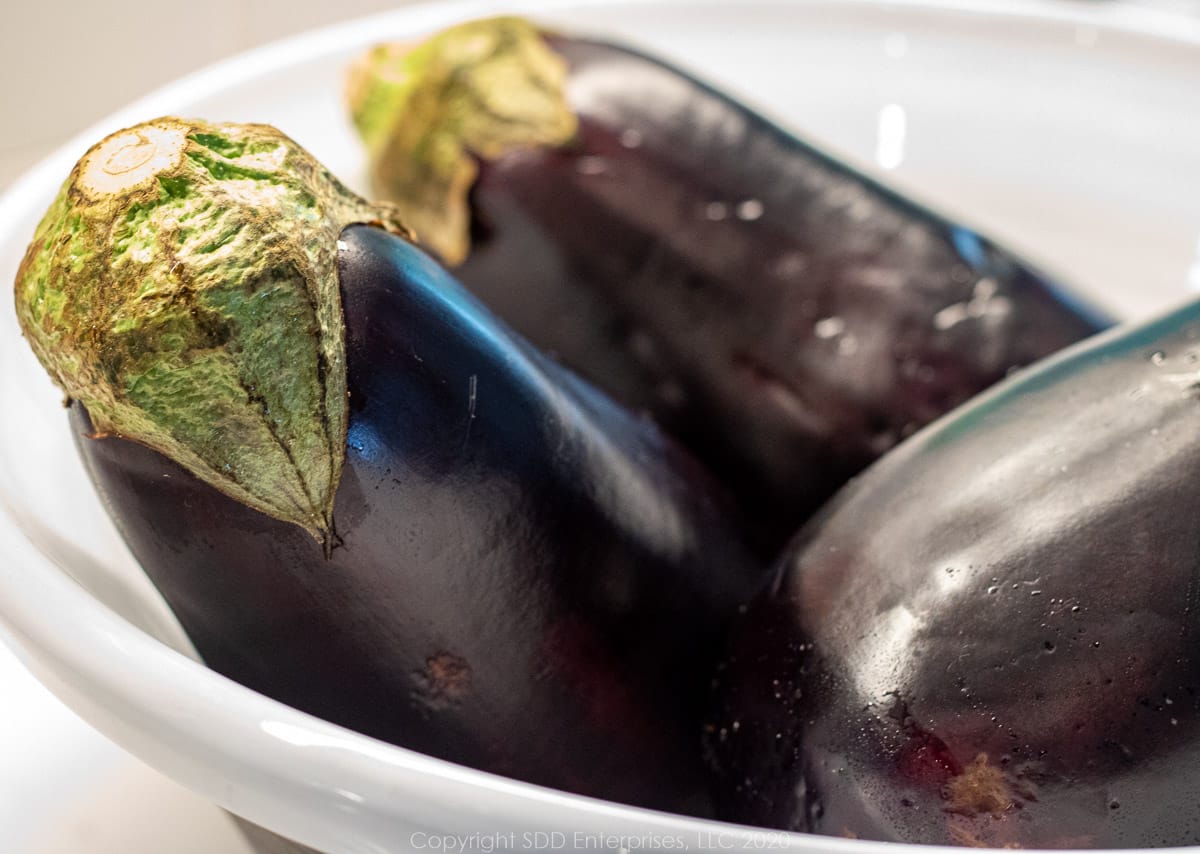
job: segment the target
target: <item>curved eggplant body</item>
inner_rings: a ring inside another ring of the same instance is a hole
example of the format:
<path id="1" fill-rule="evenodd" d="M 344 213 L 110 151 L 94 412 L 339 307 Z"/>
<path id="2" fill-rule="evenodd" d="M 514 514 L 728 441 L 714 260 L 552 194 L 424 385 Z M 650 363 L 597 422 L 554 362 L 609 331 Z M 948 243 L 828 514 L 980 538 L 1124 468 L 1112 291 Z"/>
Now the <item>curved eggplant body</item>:
<path id="1" fill-rule="evenodd" d="M 877 839 L 1026 848 L 1162 846 L 1200 843 L 1200 619 L 1200 400 L 1200 303 L 1155 323 L 1104 336 L 1001 386 L 904 444 L 844 490 L 790 547 L 773 588 L 759 599 L 737 631 L 722 675 L 710 742 L 726 816 L 754 823 Z"/>
<path id="2" fill-rule="evenodd" d="M 231 500 L 145 447 L 117 438 L 84 438 L 88 417 L 78 404 L 72 408 L 82 454 L 122 533 L 210 667 L 264 694 L 361 732 L 452 761 L 575 792 L 681 812 L 706 813 L 699 753 L 700 700 L 723 626 L 759 576 L 702 471 L 651 425 L 630 414 L 521 343 L 420 250 L 392 235 L 364 226 L 344 230 L 338 264 L 346 322 L 350 414 L 347 455 L 334 513 L 340 543 L 328 561 L 310 534 Z"/>
<path id="3" fill-rule="evenodd" d="M 941 218 L 794 138 L 744 106 L 661 62 L 614 45 L 550 35 L 548 43 L 569 65 L 566 94 L 580 124 L 576 143 L 565 148 L 526 147 L 482 163 L 472 194 L 473 249 L 455 275 L 520 332 L 631 407 L 647 411 L 730 482 L 779 539 L 788 534 L 843 482 L 905 436 L 997 381 L 1009 372 L 1106 327 L 1108 319 L 1074 300 L 1026 263 L 970 230 Z"/>

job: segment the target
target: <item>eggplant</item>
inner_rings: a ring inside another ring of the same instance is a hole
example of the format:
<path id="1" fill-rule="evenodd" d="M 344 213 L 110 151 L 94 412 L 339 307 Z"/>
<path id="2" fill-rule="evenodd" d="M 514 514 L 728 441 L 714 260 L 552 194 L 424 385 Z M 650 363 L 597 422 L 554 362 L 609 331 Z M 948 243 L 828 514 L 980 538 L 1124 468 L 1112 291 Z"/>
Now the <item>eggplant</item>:
<path id="1" fill-rule="evenodd" d="M 770 584 L 737 628 L 721 672 L 707 739 L 724 816 L 753 824 L 882 840 L 1021 848 L 1142 847 L 1200 844 L 1200 624 L 1196 613 L 1200 589 L 1200 303 L 1195 302 L 1145 325 L 1115 330 L 1024 372 L 902 444 L 839 494 L 790 546 Z"/>
<path id="2" fill-rule="evenodd" d="M 518 18 L 471 21 L 419 44 L 378 46 L 353 65 L 348 92 L 352 113 L 366 146 L 374 194 L 395 203 L 421 239 L 453 266 L 456 277 L 523 335 L 634 409 L 649 413 L 735 488 L 750 516 L 761 520 L 768 547 L 781 541 L 844 482 L 904 437 L 1020 367 L 1107 327 L 1111 320 L 1023 260 L 966 226 L 939 215 L 790 134 L 744 105 L 661 60 L 617 44 L 544 32 Z"/>
<path id="3" fill-rule="evenodd" d="M 727 502 L 704 469 L 657 429 L 536 351 L 491 315 L 403 233 L 387 207 L 371 206 L 349 193 L 292 140 L 265 126 L 215 125 L 165 118 L 113 135 L 84 157 L 40 227 L 16 281 L 18 309 L 25 335 L 70 399 L 71 424 L 86 467 L 121 534 L 209 667 L 258 692 L 365 734 L 459 763 L 559 789 L 680 813 L 708 814 L 698 737 L 709 671 L 728 621 L 763 573 L 732 526 Z M 312 452 L 324 438 L 336 452 L 336 462 Z M 331 479 L 328 506 L 317 489 Z"/>

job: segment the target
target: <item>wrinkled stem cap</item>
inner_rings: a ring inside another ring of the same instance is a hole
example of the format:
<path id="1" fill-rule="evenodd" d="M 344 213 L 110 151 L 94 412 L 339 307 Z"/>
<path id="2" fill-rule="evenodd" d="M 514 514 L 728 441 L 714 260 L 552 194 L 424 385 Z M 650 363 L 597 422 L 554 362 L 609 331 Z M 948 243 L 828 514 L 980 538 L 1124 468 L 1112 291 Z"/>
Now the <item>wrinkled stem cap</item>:
<path id="1" fill-rule="evenodd" d="M 391 207 L 370 205 L 341 185 L 306 151 L 278 130 L 264 125 L 209 124 L 166 116 L 119 132 L 98 143 L 78 162 L 39 226 L 15 278 L 16 309 L 22 330 L 44 367 L 68 396 L 84 404 L 98 432 L 135 440 L 163 453 L 226 494 L 273 517 L 301 525 L 329 548 L 334 498 L 344 458 L 347 415 L 344 325 L 337 275 L 337 239 L 344 225 L 369 222 L 404 235 Z"/>
<path id="2" fill-rule="evenodd" d="M 467 197 L 478 171 L 476 158 L 487 161 L 524 146 L 560 146 L 574 139 L 578 122 L 568 105 L 565 92 L 568 67 L 533 24 L 519 18 L 503 17 L 470 22 L 446 30 L 417 45 L 380 45 L 363 55 L 350 69 L 347 95 L 352 116 L 366 146 L 374 192 L 395 204 L 423 242 L 431 246 L 449 264 L 461 263 L 469 249 L 469 211 Z"/>

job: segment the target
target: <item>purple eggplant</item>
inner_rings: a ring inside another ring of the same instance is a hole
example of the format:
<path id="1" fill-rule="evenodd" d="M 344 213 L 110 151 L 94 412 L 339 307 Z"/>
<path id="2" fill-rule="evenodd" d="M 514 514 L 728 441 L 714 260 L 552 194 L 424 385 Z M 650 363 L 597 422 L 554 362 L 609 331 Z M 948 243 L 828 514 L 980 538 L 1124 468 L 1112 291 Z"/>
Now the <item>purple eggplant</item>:
<path id="1" fill-rule="evenodd" d="M 1107 334 L 1029 370 L 906 442 L 849 485 L 791 545 L 769 590 L 760 596 L 739 627 L 719 679 L 719 702 L 708 736 L 724 816 L 749 823 L 882 840 L 1019 848 L 1146 847 L 1200 844 L 1200 785 L 1200 506 L 1200 302 L 1153 323 Z"/>
<path id="2" fill-rule="evenodd" d="M 271 128 L 161 120 L 112 136 L 85 157 L 42 224 L 17 279 L 18 308 L 27 338 L 68 394 L 79 451 L 118 528 L 208 666 L 254 690 L 363 733 L 466 765 L 574 792 L 683 813 L 708 813 L 698 736 L 709 669 L 731 616 L 762 573 L 732 527 L 726 502 L 705 471 L 658 430 L 537 352 L 498 321 L 426 254 L 401 236 L 388 208 L 372 207 L 348 193 L 294 143 Z M 336 463 L 320 456 L 321 440 L 339 452 Z M 122 177 L 110 187 L 95 166 Z M 330 479 L 329 504 L 318 491 Z"/>
<path id="3" fill-rule="evenodd" d="M 370 156 L 374 193 L 397 204 L 420 238 L 454 266 L 455 276 L 530 340 L 632 407 L 649 413 L 730 483 L 778 542 L 849 478 L 904 437 L 1020 367 L 1106 327 L 1110 321 L 1014 254 L 848 167 L 675 67 L 623 46 L 543 32 L 517 18 L 465 23 L 416 46 L 379 46 L 352 70 L 349 102 Z"/>

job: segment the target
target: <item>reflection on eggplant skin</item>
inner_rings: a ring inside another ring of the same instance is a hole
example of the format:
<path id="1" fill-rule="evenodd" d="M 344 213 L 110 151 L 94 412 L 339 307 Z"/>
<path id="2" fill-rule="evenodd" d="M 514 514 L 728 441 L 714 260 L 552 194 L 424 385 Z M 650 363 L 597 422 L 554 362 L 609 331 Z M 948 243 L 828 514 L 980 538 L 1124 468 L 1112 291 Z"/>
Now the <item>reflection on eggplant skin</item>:
<path id="1" fill-rule="evenodd" d="M 1004 377 L 1008 373 L 1102 329 L 1112 322 L 1024 261 L 962 224 L 948 221 L 789 134 L 738 102 L 665 63 L 620 46 L 552 35 L 547 41 L 568 63 L 567 98 L 581 125 L 576 143 L 563 149 L 526 147 L 482 164 L 470 199 L 476 231 L 471 254 L 454 274 L 517 330 L 630 407 L 649 412 L 737 490 L 751 516 L 763 522 L 766 550 L 774 558 L 785 539 L 844 482 L 903 438 Z"/>
<path id="2" fill-rule="evenodd" d="M 1200 837 L 1200 506 L 1200 302 L 1144 326 L 1116 330 L 1030 369 L 912 438 L 849 485 L 791 545 L 771 590 L 754 604 L 737 630 L 723 672 L 710 749 L 722 781 L 721 804 L 727 818 L 884 840 L 1022 847 L 1117 847 L 1196 844 Z"/>
<path id="3" fill-rule="evenodd" d="M 653 426 L 597 394 L 519 341 L 419 249 L 391 235 L 364 226 L 345 229 L 338 263 L 346 323 L 350 419 L 346 461 L 334 508 L 339 544 L 328 561 L 310 534 L 229 500 L 148 449 L 119 439 L 86 439 L 86 415 L 77 404 L 72 414 L 85 462 L 134 554 L 168 601 L 206 665 L 256 690 L 337 724 L 438 757 L 556 788 L 685 813 L 709 812 L 696 744 L 702 698 L 725 625 L 762 573 L 732 530 L 721 496 L 700 469 Z"/>

